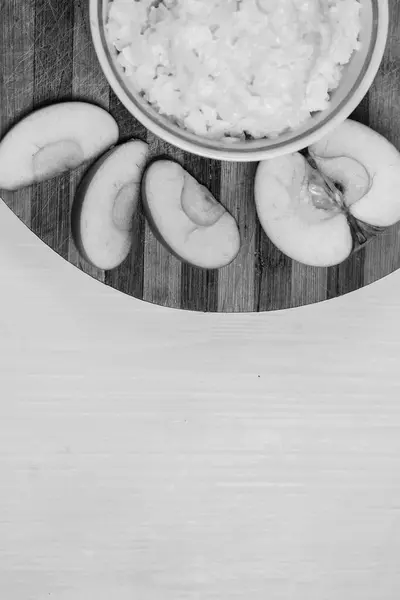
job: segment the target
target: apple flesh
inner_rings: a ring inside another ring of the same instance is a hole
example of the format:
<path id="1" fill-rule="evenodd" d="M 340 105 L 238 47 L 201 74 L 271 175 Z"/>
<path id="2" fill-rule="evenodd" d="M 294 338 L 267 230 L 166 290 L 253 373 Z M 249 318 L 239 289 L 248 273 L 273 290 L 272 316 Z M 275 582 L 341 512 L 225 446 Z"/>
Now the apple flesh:
<path id="1" fill-rule="evenodd" d="M 132 140 L 114 148 L 107 153 L 90 168 L 78 188 L 72 211 L 72 230 L 75 243 L 82 256 L 95 267 L 106 270 L 116 268 L 127 258 L 132 245 L 132 219 L 137 208 L 140 195 L 140 185 L 148 153 L 148 144 L 138 140 Z"/>
<path id="2" fill-rule="evenodd" d="M 337 173 L 343 173 L 342 184 L 344 188 L 344 199 L 351 213 L 355 218 L 368 224 L 379 227 L 389 226 L 400 220 L 400 153 L 386 138 L 366 126 L 351 120 L 346 120 L 336 130 L 309 148 L 310 154 L 320 171 L 332 178 L 334 182 L 339 180 Z"/>
<path id="3" fill-rule="evenodd" d="M 74 169 L 86 161 L 95 158 L 117 142 L 119 134 L 117 123 L 110 114 L 100 107 L 84 102 L 65 102 L 51 105 L 34 111 L 14 126 L 5 136 L 0 143 L 0 188 L 13 191 L 56 176 L 68 170 Z"/>
<path id="4" fill-rule="evenodd" d="M 148 167 L 143 179 L 142 196 L 147 218 L 156 236 L 165 247 L 180 259 L 195 266 L 207 269 L 221 268 L 234 260 L 240 248 L 240 237 L 237 223 L 230 213 L 221 205 L 205 187 L 201 185 L 177 163 L 169 160 L 157 160 Z"/>
<path id="5" fill-rule="evenodd" d="M 295 153 L 260 163 L 256 173 L 255 194 L 257 214 L 262 227 L 270 239 L 280 250 L 293 259 L 308 265 L 319 266 L 330 266 L 347 259 L 352 249 L 353 241 L 346 217 L 330 199 L 321 180 L 317 176 L 317 172 L 313 173 L 305 157 L 298 153 Z"/>
<path id="6" fill-rule="evenodd" d="M 400 153 L 384 138 L 369 128 L 354 121 L 347 120 L 330 134 L 309 148 L 307 158 L 298 153 L 288 155 L 260 163 L 256 174 L 255 197 L 257 212 L 261 225 L 273 243 L 291 258 L 308 265 L 326 267 L 341 263 L 350 255 L 355 246 L 365 243 L 370 236 L 377 233 L 382 228 L 400 220 L 400 201 L 397 191 L 400 185 Z"/>

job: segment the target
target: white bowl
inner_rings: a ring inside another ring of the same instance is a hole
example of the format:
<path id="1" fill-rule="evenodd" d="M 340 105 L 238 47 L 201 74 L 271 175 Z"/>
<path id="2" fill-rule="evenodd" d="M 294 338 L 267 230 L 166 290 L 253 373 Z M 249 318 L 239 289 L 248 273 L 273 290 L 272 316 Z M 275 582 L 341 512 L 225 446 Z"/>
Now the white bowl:
<path id="1" fill-rule="evenodd" d="M 359 104 L 371 86 L 381 63 L 386 45 L 388 29 L 388 0 L 361 0 L 362 8 L 361 50 L 354 54 L 349 64 L 344 68 L 340 85 L 331 95 L 330 109 L 315 114 L 303 127 L 282 135 L 275 139 L 263 139 L 239 142 L 217 141 L 206 139 L 191 133 L 179 127 L 161 115 L 127 85 L 123 70 L 116 60 L 117 52 L 106 38 L 105 27 L 108 11 L 109 0 L 90 0 L 90 19 L 92 35 L 96 51 L 103 71 L 112 89 L 131 114 L 153 133 L 167 142 L 184 150 L 205 157 L 229 161 L 257 161 L 297 151 L 308 146 L 321 138 L 347 118 Z"/>

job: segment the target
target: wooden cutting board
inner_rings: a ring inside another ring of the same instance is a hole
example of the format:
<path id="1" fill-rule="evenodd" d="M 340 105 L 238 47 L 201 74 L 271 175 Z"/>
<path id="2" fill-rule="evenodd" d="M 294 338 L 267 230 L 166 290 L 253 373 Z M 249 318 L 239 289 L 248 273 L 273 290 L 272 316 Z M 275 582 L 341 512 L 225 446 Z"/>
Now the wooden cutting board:
<path id="1" fill-rule="evenodd" d="M 80 258 L 71 237 L 70 212 L 75 190 L 87 166 L 53 180 L 16 193 L 1 192 L 2 198 L 10 208 L 29 228 L 62 257 L 93 277 L 125 293 L 146 301 L 170 307 L 200 311 L 265 311 L 299 306 L 333 298 L 365 286 L 389 274 L 400 266 L 400 226 L 393 226 L 339 266 L 326 269 L 306 267 L 286 257 L 269 241 L 258 224 L 253 202 L 253 182 L 256 164 L 226 163 L 200 158 L 183 152 L 166 144 L 151 134 L 127 112 L 110 89 L 100 69 L 90 37 L 87 0 L 3 0 L 0 28 L 0 135 L 4 134 L 14 122 L 34 108 L 56 101 L 82 99 L 94 102 L 109 110 L 119 124 L 122 141 L 133 137 L 149 141 L 152 155 L 166 154 L 175 158 L 214 193 L 238 220 L 243 245 L 238 257 L 231 265 L 218 271 L 206 271 L 183 264 L 162 247 L 153 236 L 141 212 L 135 218 L 133 251 L 124 264 L 114 271 L 106 272 L 95 269 Z M 370 126 L 385 136 L 400 149 L 400 4 L 391 0 L 389 41 L 383 62 L 372 89 L 352 117 Z"/>

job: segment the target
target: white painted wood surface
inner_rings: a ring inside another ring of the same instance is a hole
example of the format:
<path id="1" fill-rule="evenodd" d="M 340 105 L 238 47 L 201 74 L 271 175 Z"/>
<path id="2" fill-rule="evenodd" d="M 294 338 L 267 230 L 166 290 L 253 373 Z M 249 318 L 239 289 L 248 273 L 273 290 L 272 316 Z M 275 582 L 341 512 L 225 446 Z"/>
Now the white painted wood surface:
<path id="1" fill-rule="evenodd" d="M 400 273 L 345 298 L 289 312 L 260 315 L 207 315 L 177 312 L 143 304 L 102 286 L 65 263 L 34 237 L 4 206 L 0 206 L 0 596 L 1 600 L 290 600 L 397 600 L 400 596 Z"/>

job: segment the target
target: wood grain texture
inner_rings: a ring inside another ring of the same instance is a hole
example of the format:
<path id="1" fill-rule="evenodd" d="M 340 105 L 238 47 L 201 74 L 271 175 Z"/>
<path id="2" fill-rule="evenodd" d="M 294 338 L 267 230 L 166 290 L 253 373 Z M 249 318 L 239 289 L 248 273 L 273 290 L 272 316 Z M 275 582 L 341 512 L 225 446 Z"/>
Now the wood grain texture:
<path id="1" fill-rule="evenodd" d="M 181 269 L 181 308 L 190 310 L 194 310 L 208 312 L 214 312 L 218 310 L 218 271 L 200 269 L 184 263 Z M 221 188 L 221 163 L 216 161 L 202 158 L 187 153 L 183 165 L 187 171 L 197 179 L 200 183 L 208 188 L 218 200 L 220 200 Z"/>
<path id="2" fill-rule="evenodd" d="M 369 94 L 370 104 L 370 126 L 383 135 L 400 150 L 400 69 L 400 3 L 391 0 L 390 7 L 388 42 L 380 70 L 376 78 L 375 83 Z M 400 229 L 397 225 L 390 228 L 377 239 L 373 240 L 366 249 L 365 276 L 365 283 L 369 284 L 375 281 L 400 267 Z"/>
<path id="3" fill-rule="evenodd" d="M 0 320 L 0 594 L 1 600 L 346 600 L 397 600 L 400 596 L 400 377 L 400 272 L 348 296 L 296 310 L 259 314 L 205 314 L 164 309 L 118 294 L 81 273 L 49 250 L 0 202 L 0 276 L 2 284 Z"/>
<path id="4" fill-rule="evenodd" d="M 74 3 L 73 53 L 72 58 L 73 67 L 72 76 L 72 94 L 74 98 L 92 102 L 107 110 L 109 109 L 109 87 L 99 65 L 91 38 L 88 12 L 85 7 L 86 2 L 79 0 Z M 75 245 L 74 240 L 69 237 L 68 260 L 73 264 L 100 281 L 105 281 L 105 272 L 94 267 L 82 259 Z M 70 211 L 72 208 L 76 190 L 88 166 L 85 164 L 70 173 Z"/>
<path id="5" fill-rule="evenodd" d="M 398 226 L 390 228 L 339 266 L 328 269 L 310 268 L 288 259 L 270 242 L 257 221 L 253 197 L 253 178 L 257 164 L 232 164 L 206 160 L 183 152 L 159 140 L 130 115 L 110 89 L 100 69 L 90 38 L 87 0 L 33 0 L 21 2 L 6 0 L 0 28 L 1 62 L 0 106 L 1 132 L 5 131 L 13 122 L 32 108 L 55 101 L 73 98 L 94 102 L 108 109 L 120 125 L 120 141 L 137 138 L 149 141 L 151 157 L 163 155 L 178 161 L 213 192 L 237 219 L 242 239 L 242 250 L 232 264 L 218 271 L 206 271 L 182 263 L 160 244 L 151 231 L 141 207 L 134 219 L 132 235 L 133 243 L 132 252 L 120 267 L 110 272 L 103 272 L 87 264 L 78 254 L 70 234 L 70 210 L 76 189 L 88 165 L 69 174 L 14 194 L 3 193 L 5 203 L 48 245 L 79 268 L 99 280 L 129 295 L 160 305 L 203 312 L 230 312 L 267 311 L 315 303 L 351 292 L 383 277 L 400 266 L 400 231 Z M 351 117 L 375 128 L 400 148 L 399 102 L 400 78 L 398 67 L 400 7 L 393 0 L 390 4 L 390 32 L 384 60 L 371 91 Z"/>
<path id="6" fill-rule="evenodd" d="M 122 292 L 139 298 L 143 298 L 144 288 L 144 255 L 145 233 L 145 221 L 142 209 L 134 215 L 132 225 L 132 249 L 130 254 L 123 264 L 116 269 L 107 272 L 105 276 L 105 282 L 109 285 L 118 289 Z M 120 134 L 120 141 L 124 142 L 133 138 L 147 141 L 147 130 L 135 119 L 130 116 L 126 109 L 115 95 L 112 90 L 108 89 L 109 99 L 109 109 L 118 123 Z"/>
<path id="7" fill-rule="evenodd" d="M 256 169 L 256 163 L 247 164 L 243 163 L 235 164 L 225 162 L 221 166 L 221 201 L 237 221 L 239 227 L 241 242 L 241 247 L 237 258 L 229 265 L 219 270 L 218 279 L 218 310 L 222 312 L 253 312 L 255 303 L 254 296 L 255 290 L 254 264 L 256 253 L 256 235 L 257 221 L 255 207 L 253 199 L 254 195 L 254 180 Z"/>
<path id="8" fill-rule="evenodd" d="M 182 266 L 180 261 L 167 250 L 157 239 L 147 221 L 146 220 L 145 225 L 144 252 L 144 280 L 143 299 L 149 302 L 173 308 L 180 308 L 181 304 L 181 270 Z M 160 156 L 166 158 L 183 162 L 184 154 L 180 150 L 170 146 L 149 132 L 147 132 L 147 141 L 149 145 L 149 150 L 150 160 Z"/>
<path id="9" fill-rule="evenodd" d="M 67 0 L 61 4 L 56 0 L 36 0 L 35 7 L 34 69 L 33 104 L 35 108 L 46 105 L 52 101 L 61 101 L 73 97 L 73 61 L 74 39 L 74 0 Z M 55 179 L 35 185 L 32 189 L 31 228 L 43 241 L 55 250 L 64 258 L 68 259 L 71 233 L 70 228 L 70 185 L 71 173 L 66 173 Z"/>
<path id="10" fill-rule="evenodd" d="M 35 37 L 35 1 L 6 0 L 1 6 L 0 31 L 0 138 L 4 135 L 16 121 L 31 111 L 34 101 L 34 59 Z M 5 202 L 22 220 L 26 225 L 31 226 L 31 205 L 32 189 L 28 188 L 16 194 L 6 192 L 2 194 Z"/>

